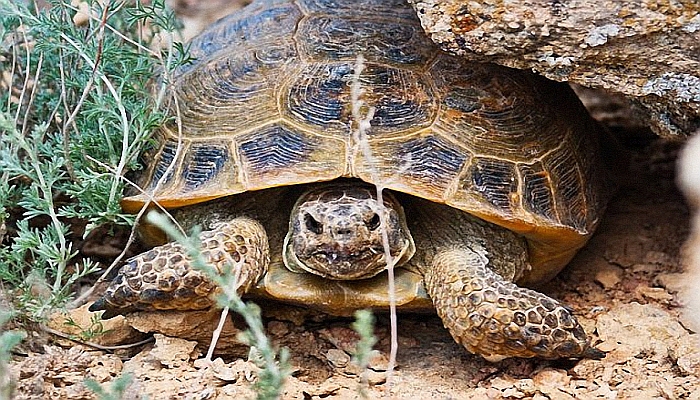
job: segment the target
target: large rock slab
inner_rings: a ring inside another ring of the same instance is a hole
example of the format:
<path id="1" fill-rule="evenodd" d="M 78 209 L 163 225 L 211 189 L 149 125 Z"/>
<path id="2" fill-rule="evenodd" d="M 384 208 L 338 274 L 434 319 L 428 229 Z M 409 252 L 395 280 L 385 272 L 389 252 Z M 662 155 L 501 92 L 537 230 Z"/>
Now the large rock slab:
<path id="1" fill-rule="evenodd" d="M 700 127 L 700 4 L 697 0 L 631 1 L 607 0 L 592 1 L 586 0 L 409 0 L 416 10 L 426 32 L 446 50 L 475 60 L 493 62 L 520 69 L 531 69 L 553 80 L 574 82 L 587 87 L 604 89 L 622 93 L 641 105 L 642 116 L 659 135 L 674 137 L 685 137 Z"/>

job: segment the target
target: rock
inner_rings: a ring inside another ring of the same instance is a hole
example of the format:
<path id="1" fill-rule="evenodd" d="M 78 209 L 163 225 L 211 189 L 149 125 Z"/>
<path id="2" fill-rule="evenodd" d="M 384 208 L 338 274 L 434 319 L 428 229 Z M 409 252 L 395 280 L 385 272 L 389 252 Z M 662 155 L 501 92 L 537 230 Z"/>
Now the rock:
<path id="1" fill-rule="evenodd" d="M 167 336 L 176 337 L 198 342 L 205 350 L 211 342 L 212 334 L 218 325 L 222 310 L 213 309 L 201 311 L 172 311 L 138 312 L 127 315 L 128 324 L 139 331 L 147 333 L 156 332 Z M 237 334 L 242 330 L 235 327 L 230 315 L 226 319 L 222 332 L 217 342 L 214 354 L 243 355 L 247 354 L 248 347 L 243 344 L 237 339 Z"/>
<path id="2" fill-rule="evenodd" d="M 659 285 L 663 287 L 667 290 L 672 293 L 680 293 L 690 289 L 690 287 L 688 284 L 686 275 L 683 273 L 661 273 L 654 278 L 654 283 Z"/>
<path id="3" fill-rule="evenodd" d="M 649 128 L 642 117 L 643 113 L 643 109 L 636 105 L 622 94 L 610 92 L 600 89 L 594 89 L 585 87 L 580 85 L 572 84 L 572 87 L 592 117 L 606 126 L 620 129 L 631 132 L 640 132 Z"/>
<path id="4" fill-rule="evenodd" d="M 655 300 L 660 303 L 669 304 L 673 300 L 673 296 L 669 293 L 663 288 L 655 288 L 644 285 L 639 285 L 635 290 L 636 293 L 647 299 Z"/>
<path id="5" fill-rule="evenodd" d="M 386 354 L 385 354 L 380 351 L 375 349 L 376 350 L 371 350 L 368 363 L 368 368 L 374 371 L 380 372 L 384 372 L 388 370 L 389 364 L 389 360 Z"/>
<path id="6" fill-rule="evenodd" d="M 63 333 L 82 341 L 90 342 L 104 346 L 112 346 L 137 342 L 144 339 L 147 336 L 136 330 L 129 325 L 123 316 L 118 316 L 105 320 L 101 320 L 97 319 L 98 312 L 91 312 L 88 310 L 90 303 L 66 312 L 58 312 L 53 314 L 46 323 L 47 327 Z M 74 343 L 70 342 L 66 344 L 71 347 Z"/>
<path id="7" fill-rule="evenodd" d="M 565 371 L 549 368 L 545 368 L 532 377 L 532 381 L 537 390 L 550 399 L 573 399 L 572 396 L 562 390 L 569 387 L 572 378 Z"/>
<path id="8" fill-rule="evenodd" d="M 168 337 L 161 334 L 155 334 L 155 347 L 150 351 L 150 355 L 164 366 L 171 368 L 178 367 L 187 363 L 192 359 L 196 359 L 198 355 L 194 350 L 198 342 L 184 340 L 184 339 Z"/>
<path id="9" fill-rule="evenodd" d="M 690 335 L 678 322 L 674 316 L 654 305 L 649 304 L 644 305 L 635 302 L 617 306 L 609 312 L 598 317 L 596 328 L 599 336 L 603 343 L 597 348 L 605 348 L 610 350 L 605 360 L 617 363 L 623 363 L 643 353 L 647 359 L 661 361 L 672 351 L 677 348 L 681 338 L 686 338 Z"/>
<path id="10" fill-rule="evenodd" d="M 345 352 L 341 350 L 337 349 L 329 349 L 326 353 L 326 357 L 328 361 L 334 368 L 339 369 L 345 368 L 350 363 L 351 357 Z"/>
<path id="11" fill-rule="evenodd" d="M 606 289 L 611 289 L 621 281 L 621 277 L 623 272 L 621 268 L 606 263 L 598 267 L 598 269 L 595 273 L 594 280 L 602 285 Z"/>
<path id="12" fill-rule="evenodd" d="M 621 2 L 617 0 L 602 0 L 597 2 L 528 0 L 524 1 L 410 0 L 430 37 L 444 49 L 477 61 L 492 62 L 520 69 L 530 69 L 554 80 L 572 82 L 591 88 L 600 88 L 624 94 L 640 107 L 641 117 L 656 133 L 669 137 L 688 136 L 700 126 L 700 3 L 695 0 L 681 0 L 674 2 Z"/>
<path id="13" fill-rule="evenodd" d="M 360 338 L 358 333 L 348 327 L 339 326 L 335 327 L 326 328 L 319 330 L 319 336 L 327 340 L 337 348 L 351 354 L 355 353 L 356 345 Z"/>
<path id="14" fill-rule="evenodd" d="M 700 338 L 696 335 L 690 335 L 682 339 L 670 355 L 675 361 L 680 370 L 687 374 L 695 375 L 696 377 L 700 377 Z"/>

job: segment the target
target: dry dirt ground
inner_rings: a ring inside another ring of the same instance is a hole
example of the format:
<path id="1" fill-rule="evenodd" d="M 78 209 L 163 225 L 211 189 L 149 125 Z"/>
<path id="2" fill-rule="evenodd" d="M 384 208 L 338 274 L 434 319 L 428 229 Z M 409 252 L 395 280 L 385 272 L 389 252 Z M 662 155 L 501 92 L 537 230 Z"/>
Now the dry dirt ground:
<path id="1" fill-rule="evenodd" d="M 672 180 L 678 144 L 652 139 L 628 139 L 625 147 L 630 156 L 630 170 L 620 174 L 621 186 L 596 234 L 575 259 L 544 291 L 572 306 L 599 347 L 608 353 L 603 360 L 564 361 L 512 360 L 490 363 L 471 355 L 453 341 L 435 315 L 399 315 L 398 364 L 389 383 L 386 379 L 386 358 L 389 352 L 388 317 L 379 314 L 376 330 L 379 342 L 367 376 L 369 385 L 363 389 L 369 398 L 385 397 L 389 389 L 393 398 L 448 399 L 514 398 L 519 399 L 700 399 L 700 340 L 686 326 L 676 295 L 682 287 L 682 244 L 688 233 L 688 211 Z M 111 353 L 80 345 L 52 341 L 16 356 L 10 368 L 17 383 L 17 398 L 92 398 L 81 382 L 87 376 L 105 384 L 128 370 L 135 378 L 126 396 L 136 398 L 144 394 L 153 399 L 198 398 L 207 399 L 252 398 L 251 384 L 256 380 L 256 367 L 248 359 L 245 347 L 227 346 L 224 357 L 206 369 L 201 359 L 206 347 L 195 347 L 195 342 L 157 335 L 155 343 Z M 266 328 L 275 345 L 289 348 L 294 373 L 285 386 L 284 399 L 360 398 L 360 372 L 348 361 L 356 338 L 347 320 L 302 313 L 299 309 L 266 306 Z M 172 321 L 172 325 L 197 324 L 191 321 Z M 60 328 L 64 320 L 57 317 L 53 327 Z"/>
<path id="2" fill-rule="evenodd" d="M 568 267 L 542 290 L 571 306 L 606 357 L 601 360 L 564 361 L 512 360 L 492 363 L 471 355 L 454 342 L 435 315 L 399 315 L 398 362 L 389 382 L 385 373 L 390 342 L 388 316 L 378 315 L 376 353 L 365 376 L 368 383 L 362 385 L 358 370 L 349 360 L 357 337 L 349 327 L 351 321 L 264 304 L 266 330 L 276 346 L 289 348 L 293 372 L 284 387 L 284 399 L 342 399 L 386 397 L 416 399 L 700 399 L 700 341 L 684 318 L 677 295 L 684 285 L 682 245 L 689 232 L 689 212 L 673 182 L 678 144 L 635 135 L 622 138 L 623 146 L 629 157 L 629 170 L 619 172 L 620 188 L 595 236 Z M 134 378 L 124 398 L 179 399 L 229 399 L 252 398 L 257 369 L 249 360 L 246 347 L 231 345 L 231 337 L 224 340 L 223 355 L 208 366 L 201 360 L 207 349 L 194 342 L 156 334 L 155 342 L 128 349 L 104 351 L 70 342 L 37 329 L 15 355 L 10 365 L 18 399 L 71 399 L 96 398 L 82 383 L 87 377 L 107 385 L 122 373 L 130 372 Z M 122 319 L 103 340 L 133 342 L 142 338 L 132 331 L 124 333 Z M 208 319 L 195 314 L 187 320 L 172 319 L 171 325 L 179 328 Z M 66 331 L 64 317 L 56 317 L 51 327 Z M 72 316 L 85 326 L 87 317 L 82 311 L 73 311 Z"/>

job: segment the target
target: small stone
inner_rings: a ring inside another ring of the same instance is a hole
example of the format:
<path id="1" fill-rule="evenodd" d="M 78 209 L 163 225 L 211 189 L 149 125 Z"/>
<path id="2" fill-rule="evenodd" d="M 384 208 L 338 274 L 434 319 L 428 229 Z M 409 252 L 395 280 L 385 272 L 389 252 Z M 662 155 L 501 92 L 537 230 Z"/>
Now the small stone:
<path id="1" fill-rule="evenodd" d="M 507 376 L 503 376 L 505 377 L 497 377 L 491 380 L 491 387 L 502 391 L 508 388 L 509 388 L 513 387 L 515 383 L 515 379 L 512 378 Z"/>
<path id="2" fill-rule="evenodd" d="M 573 396 L 572 395 L 567 393 L 560 390 L 556 390 L 551 392 L 547 393 L 547 396 L 552 400 L 573 400 L 577 398 Z"/>
<path id="3" fill-rule="evenodd" d="M 612 288 L 616 285 L 621 281 L 621 277 L 623 272 L 621 268 L 608 264 L 603 265 L 596 272 L 594 276 L 594 280 L 601 285 L 606 289 Z"/>
<path id="4" fill-rule="evenodd" d="M 155 341 L 155 347 L 149 352 L 150 356 L 157 360 L 164 366 L 171 368 L 178 367 L 190 361 L 191 359 L 196 358 L 195 349 L 197 342 L 193 341 L 188 341 L 183 339 L 170 337 L 160 334 L 154 334 Z"/>
<path id="5" fill-rule="evenodd" d="M 659 270 L 660 266 L 656 264 L 642 263 L 644 264 L 634 264 L 632 267 L 632 272 L 635 273 L 653 273 Z"/>
<path id="6" fill-rule="evenodd" d="M 668 254 L 664 252 L 656 251 L 648 251 L 643 258 L 644 263 L 650 263 L 664 265 L 670 265 L 674 263 L 673 258 Z"/>
<path id="7" fill-rule="evenodd" d="M 513 387 L 512 387 L 505 389 L 503 392 L 503 396 L 506 398 L 516 398 L 520 399 L 525 397 L 525 394 Z"/>
<path id="8" fill-rule="evenodd" d="M 146 335 L 131 327 L 124 316 L 119 315 L 110 319 L 100 320 L 99 325 L 94 324 L 94 318 L 98 312 L 90 312 L 88 309 L 92 303 L 88 303 L 78 308 L 65 312 L 58 312 L 51 315 L 47 323 L 48 327 L 66 334 L 81 337 L 88 333 L 94 334 L 89 337 L 88 341 L 107 346 L 117 345 L 136 342 L 144 339 Z M 72 346 L 74 342 L 66 342 L 67 346 Z M 73 322 L 72 324 L 66 324 L 69 320 Z"/>
<path id="9" fill-rule="evenodd" d="M 370 385 L 377 385 L 382 384 L 386 382 L 386 372 L 381 372 L 370 370 L 366 370 L 362 375 L 367 381 Z"/>
<path id="10" fill-rule="evenodd" d="M 350 362 L 351 358 L 347 353 L 341 350 L 337 349 L 329 349 L 326 353 L 326 357 L 329 363 L 335 368 L 341 369 L 347 367 L 348 363 Z"/>
<path id="11" fill-rule="evenodd" d="M 387 371 L 389 363 L 388 357 L 383 353 L 378 350 L 372 350 L 369 357 L 368 368 L 375 371 Z"/>
<path id="12" fill-rule="evenodd" d="M 654 283 L 666 288 L 666 290 L 672 293 L 678 293 L 683 291 L 689 288 L 688 279 L 687 274 L 683 273 L 663 273 L 656 276 Z"/>
<path id="13" fill-rule="evenodd" d="M 677 366 L 685 373 L 700 377 L 700 338 L 696 333 L 680 340 L 677 347 L 671 353 L 671 357 L 676 359 Z"/>
<path id="14" fill-rule="evenodd" d="M 649 353 L 648 359 L 660 361 L 675 347 L 680 339 L 689 335 L 687 331 L 677 322 L 676 318 L 657 306 L 650 304 L 644 305 L 635 302 L 627 304 L 622 304 L 615 307 L 609 312 L 598 317 L 596 329 L 602 342 L 614 343 L 618 345 L 606 356 L 606 361 L 623 363 L 642 353 Z"/>
<path id="15" fill-rule="evenodd" d="M 654 288 L 644 285 L 640 285 L 634 290 L 645 298 L 667 303 L 673 300 L 673 296 L 669 293 L 663 288 Z"/>
<path id="16" fill-rule="evenodd" d="M 279 321 L 270 321 L 267 326 L 267 330 L 270 335 L 280 338 L 288 334 L 289 330 L 286 323 Z"/>
<path id="17" fill-rule="evenodd" d="M 334 395 L 343 387 L 335 381 L 329 379 L 323 382 L 320 386 L 316 386 L 312 385 L 306 388 L 305 392 L 312 396 L 316 398 L 322 398 Z"/>
<path id="18" fill-rule="evenodd" d="M 356 345 L 359 339 L 359 335 L 352 329 L 345 327 L 332 327 L 330 328 L 318 330 L 321 337 L 327 340 L 337 348 L 348 353 L 354 353 Z"/>
<path id="19" fill-rule="evenodd" d="M 549 368 L 545 368 L 534 376 L 532 380 L 534 384 L 538 387 L 542 386 L 559 387 L 567 386 L 571 382 L 571 378 L 565 371 L 556 369 Z M 580 362 L 577 366 L 582 364 Z"/>
<path id="20" fill-rule="evenodd" d="M 610 388 L 606 382 L 601 382 L 599 388 L 594 391 L 593 391 L 589 394 L 595 397 L 606 399 L 616 399 L 617 397 L 617 392 L 610 389 Z"/>
<path id="21" fill-rule="evenodd" d="M 523 393 L 530 396 L 537 392 L 537 388 L 534 383 L 533 379 L 521 379 L 515 383 L 515 387 Z"/>
<path id="22" fill-rule="evenodd" d="M 236 382 L 243 376 L 249 376 L 253 373 L 257 373 L 260 369 L 252 362 L 240 359 L 228 364 L 224 363 L 220 357 L 211 362 L 210 367 L 215 377 L 225 382 Z M 195 360 L 195 367 L 197 362 L 204 359 Z"/>

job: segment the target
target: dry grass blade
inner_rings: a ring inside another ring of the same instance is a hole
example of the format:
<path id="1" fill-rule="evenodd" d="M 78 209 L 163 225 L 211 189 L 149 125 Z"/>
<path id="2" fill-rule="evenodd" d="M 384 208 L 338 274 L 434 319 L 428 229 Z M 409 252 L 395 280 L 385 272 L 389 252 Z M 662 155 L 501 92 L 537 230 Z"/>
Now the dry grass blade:
<path id="1" fill-rule="evenodd" d="M 354 141 L 359 148 L 372 174 L 372 181 L 376 188 L 378 204 L 383 204 L 383 185 L 375 167 L 376 163 L 367 139 L 367 132 L 371 127 L 371 122 L 375 111 L 374 107 L 368 106 L 362 98 L 364 93 L 361 81 L 361 75 L 365 67 L 363 55 L 359 54 L 355 62 L 351 88 L 351 102 L 353 120 L 356 126 L 352 133 Z M 396 294 L 394 272 L 395 261 L 391 255 L 387 228 L 386 213 L 377 212 L 382 220 L 380 225 L 385 258 L 387 265 L 389 305 L 390 311 L 390 320 L 391 342 L 389 360 L 387 371 L 387 396 L 391 397 L 391 378 L 395 369 L 398 344 L 396 301 Z"/>

